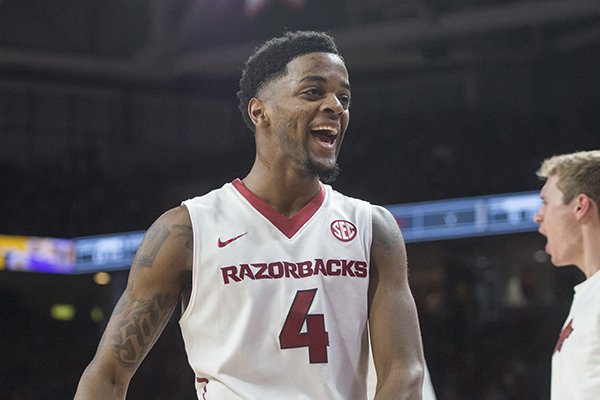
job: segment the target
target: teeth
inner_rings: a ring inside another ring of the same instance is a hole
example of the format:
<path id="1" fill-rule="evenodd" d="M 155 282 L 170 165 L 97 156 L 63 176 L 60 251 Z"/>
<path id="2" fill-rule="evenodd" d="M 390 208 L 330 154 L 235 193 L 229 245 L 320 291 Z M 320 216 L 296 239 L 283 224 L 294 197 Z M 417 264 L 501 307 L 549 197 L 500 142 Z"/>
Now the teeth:
<path id="1" fill-rule="evenodd" d="M 336 135 L 338 134 L 338 130 L 335 128 L 328 126 L 318 126 L 314 128 L 313 127 L 313 131 L 325 131 L 329 132 L 330 135 Z"/>

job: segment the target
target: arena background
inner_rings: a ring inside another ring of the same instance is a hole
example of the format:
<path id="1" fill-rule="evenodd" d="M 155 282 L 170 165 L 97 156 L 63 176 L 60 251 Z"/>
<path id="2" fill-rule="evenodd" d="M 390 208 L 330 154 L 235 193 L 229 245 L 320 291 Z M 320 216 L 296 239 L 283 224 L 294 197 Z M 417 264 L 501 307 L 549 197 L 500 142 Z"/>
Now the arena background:
<path id="1" fill-rule="evenodd" d="M 141 0 L 96 2 L 89 0 L 0 0 L 0 234 L 63 238 L 144 230 L 163 211 L 246 173 L 253 162 L 253 138 L 239 117 L 235 96 L 242 63 L 258 43 L 285 30 L 308 29 L 326 30 L 334 35 L 350 70 L 353 93 L 352 119 L 340 160 L 342 174 L 334 186 L 344 193 L 384 205 L 531 191 L 541 186 L 534 173 L 545 156 L 600 146 L 600 2 L 593 0 L 329 0 Z M 408 243 L 410 281 L 419 309 L 427 361 L 439 400 L 548 399 L 550 355 L 570 302 L 573 285 L 584 278 L 575 268 L 554 269 L 543 254 L 544 239 L 534 232 Z M 95 274 L 71 275 L 0 271 L 0 399 L 71 399 L 83 368 L 91 360 L 108 315 L 125 285 L 127 271 L 113 271 L 103 286 L 94 282 Z M 193 399 L 193 377 L 186 362 L 175 316 L 132 382 L 128 399 Z M 56 304 L 70 305 L 71 317 L 50 312 Z"/>

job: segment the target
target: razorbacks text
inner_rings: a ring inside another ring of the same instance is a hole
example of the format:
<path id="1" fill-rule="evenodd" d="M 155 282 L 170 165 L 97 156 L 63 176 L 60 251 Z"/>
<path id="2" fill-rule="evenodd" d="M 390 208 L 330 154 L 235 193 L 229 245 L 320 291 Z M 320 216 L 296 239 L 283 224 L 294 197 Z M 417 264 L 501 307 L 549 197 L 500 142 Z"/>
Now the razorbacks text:
<path id="1" fill-rule="evenodd" d="M 284 261 L 279 261 L 268 263 L 259 263 L 243 264 L 221 267 L 222 275 L 224 284 L 239 282 L 247 279 L 251 280 L 270 279 L 280 279 L 285 278 L 300 279 L 316 275 L 331 276 L 345 276 L 355 278 L 366 278 L 368 274 L 368 269 L 366 261 L 335 259 L 316 259 L 313 261 L 309 260 L 295 263 Z"/>

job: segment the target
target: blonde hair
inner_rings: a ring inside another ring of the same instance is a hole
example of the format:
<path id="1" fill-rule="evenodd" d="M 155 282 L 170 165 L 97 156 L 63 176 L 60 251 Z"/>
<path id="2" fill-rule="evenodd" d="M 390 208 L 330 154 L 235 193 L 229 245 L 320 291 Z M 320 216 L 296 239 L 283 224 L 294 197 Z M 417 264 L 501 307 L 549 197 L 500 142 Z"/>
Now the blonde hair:
<path id="1" fill-rule="evenodd" d="M 600 207 L 600 150 L 593 150 L 591 151 L 582 151 L 568 154 L 556 155 L 547 159 L 542 162 L 541 166 L 537 172 L 537 176 L 544 180 L 554 175 L 558 176 L 557 186 L 563 194 L 563 202 L 566 204 L 570 203 L 578 194 L 583 193 L 590 197 Z"/>

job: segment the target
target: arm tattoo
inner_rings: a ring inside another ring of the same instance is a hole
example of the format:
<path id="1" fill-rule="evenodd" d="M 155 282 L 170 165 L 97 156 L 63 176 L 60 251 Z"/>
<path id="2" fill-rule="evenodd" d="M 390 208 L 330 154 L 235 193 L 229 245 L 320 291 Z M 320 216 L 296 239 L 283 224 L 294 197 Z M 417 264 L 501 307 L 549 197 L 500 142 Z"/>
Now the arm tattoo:
<path id="1" fill-rule="evenodd" d="M 120 322 L 117 330 L 113 336 L 113 353 L 117 359 L 124 367 L 131 368 L 135 368 L 141 361 L 163 326 L 165 325 L 171 312 L 172 296 L 165 294 L 156 294 L 152 300 L 145 300 L 141 299 L 135 300 Z M 119 306 L 119 311 L 123 310 L 127 305 Z"/>
<path id="2" fill-rule="evenodd" d="M 173 227 L 179 230 L 180 232 L 176 234 L 176 237 L 185 240 L 185 245 L 186 249 L 191 250 L 193 249 L 193 234 L 192 227 L 188 225 L 174 225 Z"/>
<path id="3" fill-rule="evenodd" d="M 169 234 L 169 230 L 165 226 L 157 225 L 150 228 L 146 235 L 140 248 L 141 252 L 136 257 L 133 264 L 142 267 L 151 267 L 160 249 L 166 240 Z"/>

